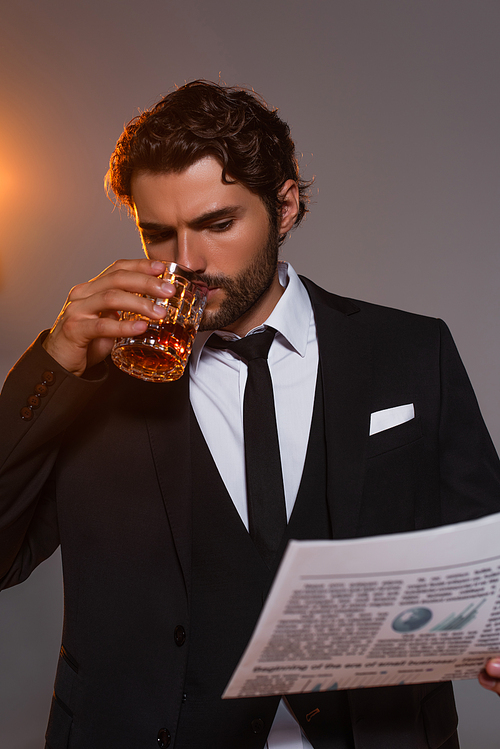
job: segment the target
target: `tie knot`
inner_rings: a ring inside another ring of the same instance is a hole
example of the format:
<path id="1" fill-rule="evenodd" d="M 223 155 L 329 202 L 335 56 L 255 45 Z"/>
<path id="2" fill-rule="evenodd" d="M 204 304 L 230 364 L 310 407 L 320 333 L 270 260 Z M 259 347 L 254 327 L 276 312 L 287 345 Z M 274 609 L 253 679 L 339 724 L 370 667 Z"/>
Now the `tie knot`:
<path id="1" fill-rule="evenodd" d="M 252 334 L 240 339 L 232 341 L 226 341 L 214 333 L 208 340 L 206 345 L 212 348 L 229 350 L 235 353 L 241 358 L 247 362 L 260 358 L 267 359 L 269 350 L 276 332 L 273 328 L 266 328 L 264 332 Z"/>

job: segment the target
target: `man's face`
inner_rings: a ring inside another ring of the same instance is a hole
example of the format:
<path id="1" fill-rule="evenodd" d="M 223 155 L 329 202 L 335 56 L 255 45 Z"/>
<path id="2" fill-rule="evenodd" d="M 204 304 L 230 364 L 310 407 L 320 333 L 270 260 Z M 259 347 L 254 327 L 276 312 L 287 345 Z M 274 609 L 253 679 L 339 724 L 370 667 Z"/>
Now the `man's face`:
<path id="1" fill-rule="evenodd" d="M 176 262 L 197 272 L 209 286 L 209 292 L 201 329 L 208 330 L 231 328 L 242 334 L 264 320 L 272 310 L 282 292 L 277 278 L 278 230 L 271 229 L 268 212 L 262 200 L 240 183 L 225 184 L 221 178 L 222 170 L 218 161 L 210 156 L 198 161 L 180 173 L 137 173 L 132 180 L 132 190 L 137 224 L 141 233 L 146 254 L 151 259 Z"/>

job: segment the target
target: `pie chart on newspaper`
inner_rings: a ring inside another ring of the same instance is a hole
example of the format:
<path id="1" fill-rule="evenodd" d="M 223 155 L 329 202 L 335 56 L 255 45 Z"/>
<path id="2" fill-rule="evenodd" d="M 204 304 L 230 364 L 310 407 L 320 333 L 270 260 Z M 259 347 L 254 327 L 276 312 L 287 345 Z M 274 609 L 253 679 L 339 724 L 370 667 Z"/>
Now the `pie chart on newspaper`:
<path id="1" fill-rule="evenodd" d="M 413 607 L 406 610 L 397 616 L 392 623 L 392 627 L 395 631 L 400 633 L 411 632 L 422 628 L 432 619 L 432 612 L 430 609 L 423 607 Z"/>

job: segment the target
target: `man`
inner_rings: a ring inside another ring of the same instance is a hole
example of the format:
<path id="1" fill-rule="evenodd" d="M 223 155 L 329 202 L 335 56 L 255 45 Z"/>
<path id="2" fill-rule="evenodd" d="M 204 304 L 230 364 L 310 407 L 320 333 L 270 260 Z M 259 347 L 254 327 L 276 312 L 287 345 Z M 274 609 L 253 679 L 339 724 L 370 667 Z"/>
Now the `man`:
<path id="1" fill-rule="evenodd" d="M 3 587 L 19 583 L 61 543 L 65 584 L 65 615 L 62 646 L 46 740 L 48 749 L 99 749 L 160 747 L 230 749 L 303 746 L 320 748 L 457 747 L 456 714 L 449 684 L 429 684 L 334 693 L 221 701 L 220 696 L 248 640 L 289 538 L 341 538 L 418 529 L 472 518 L 500 510 L 500 466 L 453 342 L 443 322 L 330 295 L 277 261 L 279 244 L 304 215 L 306 183 L 300 179 L 288 127 L 252 93 L 197 80 L 169 95 L 126 127 L 110 160 L 109 183 L 119 200 L 130 208 L 142 237 L 147 259 L 117 261 L 96 278 L 73 289 L 55 325 L 32 345 L 9 376 L 2 394 L 0 577 Z M 172 287 L 157 278 L 166 260 L 186 265 L 201 275 L 209 287 L 208 302 L 187 373 L 177 382 L 153 385 L 130 377 L 106 362 L 115 338 L 145 331 L 146 323 L 119 321 L 119 309 L 159 319 L 164 313 L 150 300 L 171 295 Z M 250 362 L 228 349 L 212 348 L 212 331 L 220 331 L 222 339 L 252 338 L 267 330 L 275 330 L 269 352 L 282 470 L 284 524 L 274 545 L 262 551 L 256 538 L 254 509 L 247 502 L 243 407 Z M 404 423 L 370 436 L 370 413 L 411 403 L 414 411 Z M 482 684 L 499 692 L 500 662 L 491 661 Z"/>

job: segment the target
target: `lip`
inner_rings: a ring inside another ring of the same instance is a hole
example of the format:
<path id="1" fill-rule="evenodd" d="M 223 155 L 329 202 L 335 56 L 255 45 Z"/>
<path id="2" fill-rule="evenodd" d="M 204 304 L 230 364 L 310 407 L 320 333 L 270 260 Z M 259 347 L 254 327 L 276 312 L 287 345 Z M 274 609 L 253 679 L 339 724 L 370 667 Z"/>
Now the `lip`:
<path id="1" fill-rule="evenodd" d="M 219 291 L 220 287 L 209 287 L 207 295 L 207 302 L 211 300 L 215 294 Z"/>

